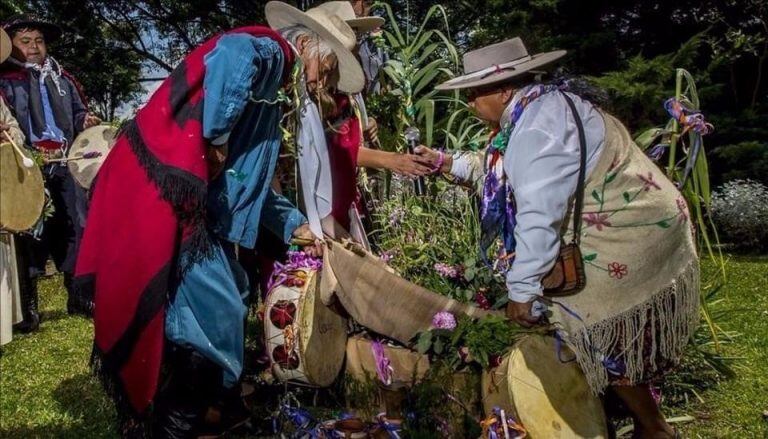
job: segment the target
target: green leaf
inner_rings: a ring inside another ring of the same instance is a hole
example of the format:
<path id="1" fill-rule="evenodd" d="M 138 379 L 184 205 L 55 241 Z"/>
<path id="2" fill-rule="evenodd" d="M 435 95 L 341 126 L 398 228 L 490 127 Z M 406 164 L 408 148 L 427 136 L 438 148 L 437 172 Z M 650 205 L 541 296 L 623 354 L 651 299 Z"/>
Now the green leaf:
<path id="1" fill-rule="evenodd" d="M 598 189 L 594 189 L 591 194 L 594 199 L 599 203 L 602 203 L 602 201 L 598 191 L 596 190 Z"/>
<path id="2" fill-rule="evenodd" d="M 476 272 L 474 268 L 469 268 L 465 270 L 464 277 L 466 281 L 471 281 L 475 278 Z"/>
<path id="3" fill-rule="evenodd" d="M 629 193 L 625 191 L 622 195 L 626 203 L 629 203 L 630 201 L 630 195 Z"/>
<path id="4" fill-rule="evenodd" d="M 426 354 L 429 350 L 432 344 L 432 332 L 426 331 L 421 333 L 417 342 L 416 348 L 418 352 L 422 354 Z"/>
<path id="5" fill-rule="evenodd" d="M 438 338 L 439 339 L 436 339 L 432 346 L 433 351 L 438 355 L 443 353 L 444 347 L 444 342 L 442 339 Z"/>
<path id="6" fill-rule="evenodd" d="M 616 178 L 617 174 L 618 173 L 610 173 L 612 174 L 608 174 L 605 179 L 605 183 L 610 183 Z"/>
<path id="7" fill-rule="evenodd" d="M 657 221 L 656 225 L 662 228 L 669 228 L 670 226 L 670 224 L 668 220 L 662 220 L 658 222 Z"/>
<path id="8" fill-rule="evenodd" d="M 642 150 L 648 149 L 653 143 L 661 134 L 664 131 L 660 128 L 656 127 L 645 131 L 635 138 L 634 141 Z"/>
<path id="9" fill-rule="evenodd" d="M 594 261 L 597 257 L 597 253 L 592 253 L 590 254 L 584 255 L 583 258 L 584 261 Z"/>

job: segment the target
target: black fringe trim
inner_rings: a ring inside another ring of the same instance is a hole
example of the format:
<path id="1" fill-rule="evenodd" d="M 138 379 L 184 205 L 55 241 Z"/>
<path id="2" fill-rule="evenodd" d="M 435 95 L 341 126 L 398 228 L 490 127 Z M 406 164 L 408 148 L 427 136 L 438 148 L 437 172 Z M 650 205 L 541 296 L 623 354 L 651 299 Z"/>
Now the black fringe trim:
<path id="1" fill-rule="evenodd" d="M 119 434 L 122 438 L 133 439 L 148 439 L 152 437 L 151 430 L 151 423 L 147 413 L 151 412 L 151 406 L 144 415 L 137 413 L 133 407 L 118 375 L 119 371 L 108 368 L 104 360 L 104 355 L 94 342 L 90 361 L 90 365 L 92 372 L 100 381 L 107 395 L 114 401 L 117 414 L 117 426 Z"/>
<path id="2" fill-rule="evenodd" d="M 179 258 L 185 262 L 178 265 L 178 274 L 181 278 L 190 266 L 212 256 L 213 244 L 206 229 L 207 199 L 207 182 L 181 169 L 163 164 L 153 155 L 144 142 L 135 119 L 125 123 L 124 133 L 141 166 L 147 173 L 148 178 L 158 187 L 162 198 L 172 206 L 177 217 L 182 226 L 191 228 L 191 234 L 184 243 L 185 258 Z"/>

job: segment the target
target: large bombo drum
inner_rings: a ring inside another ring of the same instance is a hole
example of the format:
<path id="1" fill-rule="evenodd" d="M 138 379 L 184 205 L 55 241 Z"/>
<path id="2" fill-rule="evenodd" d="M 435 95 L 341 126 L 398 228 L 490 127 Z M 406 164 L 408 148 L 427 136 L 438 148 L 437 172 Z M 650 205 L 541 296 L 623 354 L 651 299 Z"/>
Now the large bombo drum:
<path id="1" fill-rule="evenodd" d="M 85 189 L 89 189 L 99 170 L 105 160 L 116 140 L 118 129 L 109 125 L 98 125 L 87 129 L 80 133 L 71 146 L 67 159 L 68 168 L 73 177 L 78 184 Z"/>
<path id="2" fill-rule="evenodd" d="M 15 232 L 21 232 L 32 228 L 42 215 L 45 201 L 44 183 L 41 171 L 37 165 L 28 168 L 23 165 L 23 159 L 15 150 L 12 144 L 3 142 L 0 146 L 0 229 Z"/>
<path id="3" fill-rule="evenodd" d="M 347 336 L 345 319 L 323 304 L 319 296 L 319 273 L 314 270 L 300 269 L 288 274 L 288 279 L 272 288 L 268 294 L 265 305 L 264 325 L 267 349 L 272 365 L 272 372 L 278 380 L 321 387 L 330 386 L 339 373 L 344 359 Z"/>
<path id="4" fill-rule="evenodd" d="M 514 415 L 516 420 L 526 429 L 531 439 L 577 438 L 608 438 L 607 423 L 603 407 L 599 398 L 593 394 L 578 364 L 574 361 L 564 363 L 558 359 L 555 338 L 538 335 L 530 335 L 519 341 L 503 359 L 499 367 L 483 373 L 482 382 L 483 404 L 486 414 L 492 413 L 494 406 Z"/>

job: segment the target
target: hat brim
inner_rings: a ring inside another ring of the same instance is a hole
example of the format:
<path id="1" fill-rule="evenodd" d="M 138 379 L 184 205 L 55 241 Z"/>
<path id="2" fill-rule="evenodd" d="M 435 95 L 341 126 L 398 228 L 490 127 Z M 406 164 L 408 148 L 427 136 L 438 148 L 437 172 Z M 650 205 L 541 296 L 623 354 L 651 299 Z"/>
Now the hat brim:
<path id="1" fill-rule="evenodd" d="M 521 76 L 529 71 L 538 69 L 554 62 L 566 55 L 567 51 L 563 50 L 559 50 L 532 55 L 530 60 L 519 64 L 511 63 L 499 64 L 497 73 L 490 69 L 487 75 L 478 77 L 476 73 L 469 74 L 453 78 L 437 86 L 436 89 L 442 91 L 482 87 L 507 81 L 516 77 Z"/>
<path id="2" fill-rule="evenodd" d="M 346 21 L 347 24 L 358 32 L 366 32 L 374 30 L 379 28 L 384 25 L 385 19 L 381 17 L 373 16 L 369 16 L 365 17 L 361 17 L 353 19 L 347 20 Z"/>
<path id="3" fill-rule="evenodd" d="M 15 30 L 28 28 L 32 28 L 40 30 L 43 33 L 46 43 L 50 43 L 59 39 L 62 34 L 62 30 L 59 26 L 46 22 L 34 20 L 23 20 L 14 22 L 8 26 L 4 26 L 4 28 L 9 35 Z"/>
<path id="4" fill-rule="evenodd" d="M 7 33 L 2 29 L 0 29 L 0 63 L 4 62 L 10 55 L 12 48 L 12 44 L 10 39 Z"/>
<path id="5" fill-rule="evenodd" d="M 338 60 L 339 79 L 337 87 L 340 91 L 354 94 L 363 90 L 365 83 L 365 77 L 362 68 L 353 53 L 344 46 L 343 42 L 319 22 L 300 10 L 283 2 L 271 1 L 265 6 L 265 13 L 268 24 L 274 29 L 278 30 L 296 25 L 301 25 L 318 34 L 331 48 Z"/>

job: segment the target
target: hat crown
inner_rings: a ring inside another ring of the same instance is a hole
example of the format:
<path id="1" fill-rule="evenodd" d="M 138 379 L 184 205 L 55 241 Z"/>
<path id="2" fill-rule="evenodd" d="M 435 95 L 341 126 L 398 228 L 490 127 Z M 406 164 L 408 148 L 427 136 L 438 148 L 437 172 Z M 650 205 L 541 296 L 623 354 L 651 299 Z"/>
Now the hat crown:
<path id="1" fill-rule="evenodd" d="M 327 13 L 336 15 L 344 21 L 353 20 L 357 18 L 353 7 L 349 1 L 330 1 L 321 4 L 314 8 L 313 9 L 321 10 Z"/>
<path id="2" fill-rule="evenodd" d="M 517 37 L 508 40 L 468 52 L 464 55 L 463 60 L 465 74 L 469 74 L 480 71 L 484 69 L 498 65 L 528 58 L 529 54 L 521 38 Z"/>
<path id="3" fill-rule="evenodd" d="M 343 18 L 336 14 L 328 11 L 319 7 L 306 10 L 306 14 L 317 21 L 337 37 L 348 50 L 353 50 L 357 42 L 356 35 L 353 29 L 345 22 Z"/>

